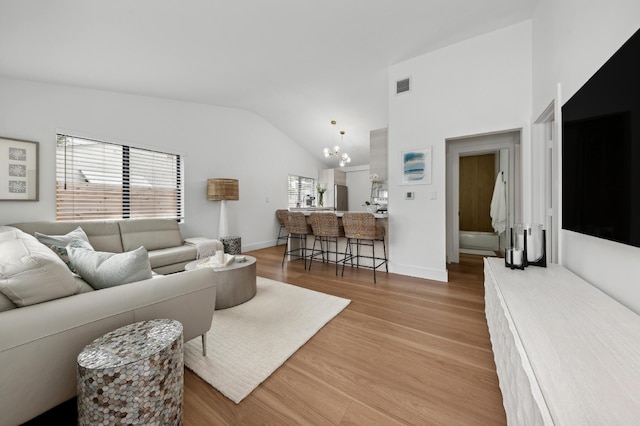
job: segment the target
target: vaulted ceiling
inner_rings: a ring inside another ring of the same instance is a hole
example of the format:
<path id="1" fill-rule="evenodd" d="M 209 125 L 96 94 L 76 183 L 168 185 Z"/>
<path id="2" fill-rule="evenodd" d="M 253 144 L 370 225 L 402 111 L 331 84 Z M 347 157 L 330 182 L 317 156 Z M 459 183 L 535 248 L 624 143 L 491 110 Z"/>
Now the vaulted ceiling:
<path id="1" fill-rule="evenodd" d="M 324 162 L 322 149 L 332 143 L 332 130 L 346 130 L 342 147 L 354 159 L 350 165 L 368 164 L 369 130 L 387 127 L 387 70 L 390 65 L 480 34 L 531 18 L 537 0 L 145 0 L 0 0 L 0 76 L 61 84 L 246 109 L 260 115 Z M 330 120 L 337 120 L 337 126 L 330 126 Z M 333 168 L 336 162 L 327 162 Z"/>

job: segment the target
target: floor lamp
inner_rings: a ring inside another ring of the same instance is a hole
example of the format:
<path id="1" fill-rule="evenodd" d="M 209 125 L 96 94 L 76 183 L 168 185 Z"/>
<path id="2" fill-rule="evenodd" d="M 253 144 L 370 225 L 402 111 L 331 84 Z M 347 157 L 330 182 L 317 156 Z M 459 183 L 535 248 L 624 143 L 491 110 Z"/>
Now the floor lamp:
<path id="1" fill-rule="evenodd" d="M 239 200 L 239 185 L 237 179 L 215 178 L 207 179 L 207 199 L 210 201 L 221 201 L 220 212 L 220 217 L 218 238 L 220 239 L 228 236 L 228 224 L 226 206 L 226 200 Z"/>

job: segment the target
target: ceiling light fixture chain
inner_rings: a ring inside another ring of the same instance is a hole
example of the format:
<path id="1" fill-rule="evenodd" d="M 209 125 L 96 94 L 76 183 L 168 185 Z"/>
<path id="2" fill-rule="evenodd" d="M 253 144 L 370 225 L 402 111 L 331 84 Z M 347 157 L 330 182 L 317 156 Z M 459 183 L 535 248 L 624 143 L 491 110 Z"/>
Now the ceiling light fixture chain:
<path id="1" fill-rule="evenodd" d="M 348 163 L 352 161 L 348 154 L 340 151 L 340 146 L 336 145 L 333 149 L 327 148 L 324 149 L 324 156 L 327 158 L 331 157 L 335 157 L 339 162 L 340 167 L 344 167 Z M 340 130 L 341 140 L 341 144 L 343 144 L 343 140 L 345 132 L 344 130 Z M 331 124 L 335 126 L 336 125 L 336 121 L 332 119 Z M 334 134 L 332 130 L 332 135 Z"/>

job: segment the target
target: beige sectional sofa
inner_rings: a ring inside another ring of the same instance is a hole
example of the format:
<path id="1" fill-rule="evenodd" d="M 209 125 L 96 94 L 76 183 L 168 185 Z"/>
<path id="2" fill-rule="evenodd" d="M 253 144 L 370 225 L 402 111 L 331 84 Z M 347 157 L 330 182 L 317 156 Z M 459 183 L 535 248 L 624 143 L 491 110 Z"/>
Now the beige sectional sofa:
<path id="1" fill-rule="evenodd" d="M 131 220 L 97 221 L 77 221 L 63 222 L 47 221 L 18 223 L 10 225 L 18 228 L 32 235 L 38 232 L 45 234 L 65 234 L 80 226 L 87 234 L 91 243 L 96 250 L 119 253 L 133 250 L 143 245 L 148 250 L 152 270 L 157 273 L 164 274 L 183 271 L 186 264 L 196 259 L 197 253 L 197 246 L 185 244 L 177 221 L 166 219 L 133 219 Z M 222 243 L 218 242 L 219 249 L 223 248 Z"/>
<path id="2" fill-rule="evenodd" d="M 6 290 L 17 281 L 29 287 L 22 299 L 9 298 L 0 293 L 0 421 L 0 425 L 16 425 L 35 417 L 76 395 L 76 359 L 82 348 L 96 338 L 123 325 L 154 318 L 172 318 L 183 323 L 185 341 L 205 334 L 210 328 L 215 306 L 216 292 L 212 269 L 206 268 L 166 275 L 157 275 L 152 278 L 99 290 L 95 290 L 79 277 L 75 276 L 55 253 L 32 236 L 36 232 L 47 234 L 65 234 L 80 226 L 86 233 L 93 248 L 98 251 L 119 253 L 143 246 L 148 249 L 150 264 L 155 272 L 182 271 L 184 264 L 196 258 L 196 247 L 184 245 L 176 221 L 143 220 L 59 223 L 53 222 L 32 222 L 0 227 L 0 290 Z M 35 292 L 52 288 L 60 281 L 64 281 L 63 290 L 72 294 L 39 303 Z"/>

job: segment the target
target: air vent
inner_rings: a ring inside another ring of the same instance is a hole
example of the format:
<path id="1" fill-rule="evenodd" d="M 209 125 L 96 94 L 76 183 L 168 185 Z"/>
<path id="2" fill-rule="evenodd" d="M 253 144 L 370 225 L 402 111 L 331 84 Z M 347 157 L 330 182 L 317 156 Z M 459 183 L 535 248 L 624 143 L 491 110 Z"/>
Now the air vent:
<path id="1" fill-rule="evenodd" d="M 410 78 L 407 78 L 402 80 L 398 80 L 396 83 L 396 94 L 399 94 L 410 91 Z"/>

